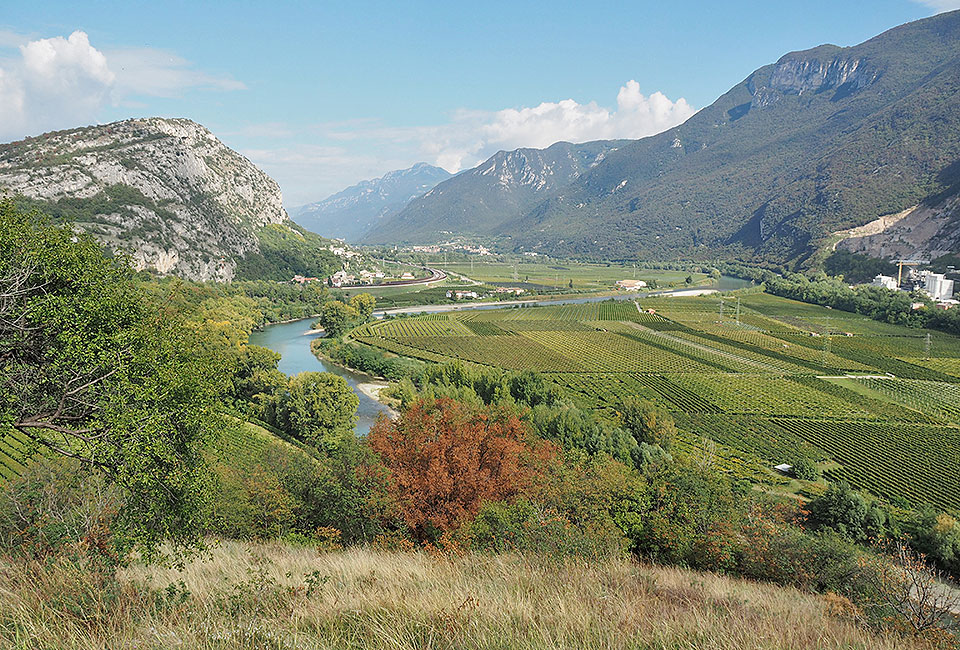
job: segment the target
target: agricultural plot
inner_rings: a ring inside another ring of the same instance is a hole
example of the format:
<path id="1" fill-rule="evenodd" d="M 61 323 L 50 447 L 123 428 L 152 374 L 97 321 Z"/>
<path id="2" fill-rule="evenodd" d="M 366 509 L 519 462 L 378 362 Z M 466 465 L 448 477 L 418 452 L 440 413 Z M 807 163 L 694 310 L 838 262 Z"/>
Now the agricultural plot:
<path id="1" fill-rule="evenodd" d="M 471 336 L 475 335 L 471 329 L 459 321 L 446 319 L 441 320 L 419 319 L 400 319 L 385 322 L 378 330 L 378 334 L 385 337 L 394 338 L 410 337 Z"/>
<path id="2" fill-rule="evenodd" d="M 840 464 L 828 475 L 885 498 L 960 510 L 960 338 L 877 323 L 863 317 L 763 294 L 742 294 L 739 305 L 729 296 L 663 297 L 558 306 L 515 308 L 454 313 L 441 318 L 416 318 L 364 326 L 353 334 L 360 341 L 397 354 L 433 361 L 457 360 L 510 370 L 534 369 L 562 388 L 574 402 L 615 424 L 621 399 L 630 395 L 656 401 L 672 412 L 680 430 L 679 453 L 713 455 L 716 466 L 745 479 L 775 484 L 786 481 L 771 466 L 803 457 Z"/>
<path id="3" fill-rule="evenodd" d="M 960 453 L 948 453 L 960 449 L 960 429 L 923 425 L 853 422 L 830 422 L 786 419 L 778 421 L 779 425 L 827 452 L 842 468 L 829 472 L 831 476 L 889 499 L 903 498 L 916 507 L 929 503 L 944 509 L 960 511 Z"/>
<path id="4" fill-rule="evenodd" d="M 960 385 L 952 383 L 918 380 L 883 378 L 860 378 L 856 381 L 913 409 L 935 414 L 954 424 L 960 424 Z"/>
<path id="5" fill-rule="evenodd" d="M 13 480 L 21 474 L 31 462 L 32 458 L 31 446 L 23 435 L 16 431 L 12 430 L 0 436 L 0 485 L 7 481 Z"/>
<path id="6" fill-rule="evenodd" d="M 925 359 L 919 358 L 906 358 L 902 357 L 900 360 L 911 364 L 921 366 L 952 377 L 960 378 L 960 358 L 929 358 Z"/>

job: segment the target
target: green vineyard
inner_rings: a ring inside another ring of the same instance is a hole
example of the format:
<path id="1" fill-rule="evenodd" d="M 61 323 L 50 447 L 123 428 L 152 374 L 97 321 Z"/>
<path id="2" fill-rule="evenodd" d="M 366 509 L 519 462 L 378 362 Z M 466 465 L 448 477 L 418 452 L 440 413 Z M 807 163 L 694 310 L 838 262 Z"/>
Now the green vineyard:
<path id="1" fill-rule="evenodd" d="M 739 296 L 660 297 L 566 305 L 481 310 L 397 319 L 362 326 L 353 332 L 354 339 L 394 354 L 435 362 L 456 361 L 511 370 L 534 369 L 562 388 L 577 404 L 614 423 L 620 399 L 629 395 L 655 400 L 672 412 L 681 432 L 680 448 L 691 455 L 709 454 L 716 466 L 743 478 L 775 485 L 790 482 L 771 467 L 804 456 L 824 465 L 828 479 L 847 481 L 884 499 L 960 511 L 960 339 L 938 332 L 928 333 L 761 293 L 749 293 Z"/>

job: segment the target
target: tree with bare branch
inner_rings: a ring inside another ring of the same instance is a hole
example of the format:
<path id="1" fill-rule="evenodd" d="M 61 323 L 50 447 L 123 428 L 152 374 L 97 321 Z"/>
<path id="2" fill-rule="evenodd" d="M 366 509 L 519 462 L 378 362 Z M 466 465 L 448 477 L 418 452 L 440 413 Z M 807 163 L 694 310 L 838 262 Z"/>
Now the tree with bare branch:
<path id="1" fill-rule="evenodd" d="M 217 360 L 204 353 L 199 334 L 180 321 L 176 314 L 146 301 L 125 258 L 106 256 L 96 240 L 51 222 L 39 213 L 23 213 L 7 199 L 0 201 L 0 439 L 10 434 L 25 443 L 25 461 L 39 457 L 69 457 L 93 472 L 100 472 L 124 490 L 124 504 L 117 526 L 117 538 L 129 547 L 156 548 L 162 540 L 186 541 L 196 537 L 202 512 L 205 475 L 201 453 L 201 444 L 220 420 L 214 407 L 219 392 Z"/>
<path id="2" fill-rule="evenodd" d="M 930 563 L 924 555 L 915 551 L 899 539 L 890 545 L 889 556 L 872 560 L 874 567 L 870 573 L 878 598 L 874 608 L 879 610 L 914 634 L 921 635 L 942 631 L 954 616 L 960 615 L 960 591 L 950 585 L 947 575 Z"/>

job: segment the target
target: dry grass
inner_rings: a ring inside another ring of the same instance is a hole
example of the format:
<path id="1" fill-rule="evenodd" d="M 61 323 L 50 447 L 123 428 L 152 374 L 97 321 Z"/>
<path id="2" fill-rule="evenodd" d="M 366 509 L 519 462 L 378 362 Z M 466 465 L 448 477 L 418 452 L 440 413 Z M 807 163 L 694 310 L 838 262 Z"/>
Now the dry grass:
<path id="1" fill-rule="evenodd" d="M 675 569 L 645 566 L 621 559 L 593 562 L 498 556 L 435 557 L 420 553 L 391 553 L 363 548 L 327 554 L 282 545 L 221 542 L 206 559 L 193 562 L 183 572 L 136 567 L 123 572 L 119 591 L 98 605 L 93 598 L 85 615 L 65 612 L 50 596 L 57 588 L 64 593 L 79 591 L 70 581 L 83 577 L 51 566 L 42 575 L 18 565 L 0 563 L 0 643 L 9 648 L 279 648 L 449 648 L 750 649 L 916 649 L 929 647 L 916 640 L 880 636 L 826 613 L 836 603 L 792 590 Z M 144 583 L 159 589 L 182 581 L 191 594 L 184 600 L 145 597 Z"/>

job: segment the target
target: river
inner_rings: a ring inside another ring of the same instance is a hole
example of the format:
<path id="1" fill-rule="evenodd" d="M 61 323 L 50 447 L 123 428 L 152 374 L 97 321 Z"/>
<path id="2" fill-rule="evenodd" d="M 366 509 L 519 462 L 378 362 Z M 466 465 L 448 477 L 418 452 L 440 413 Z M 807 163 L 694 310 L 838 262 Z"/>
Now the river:
<path id="1" fill-rule="evenodd" d="M 343 377 L 358 396 L 359 402 L 357 413 L 358 419 L 355 430 L 358 435 L 366 435 L 380 412 L 390 413 L 388 407 L 371 398 L 358 389 L 358 384 L 372 381 L 370 377 L 318 359 L 311 351 L 310 342 L 322 334 L 310 333 L 311 324 L 316 318 L 309 318 L 292 322 L 270 325 L 261 331 L 253 332 L 250 337 L 250 343 L 268 348 L 280 354 L 279 370 L 288 375 L 293 375 L 306 371 L 329 372 Z"/>
<path id="2" fill-rule="evenodd" d="M 371 381 L 370 377 L 318 359 L 310 350 L 310 342 L 321 334 L 309 332 L 313 317 L 292 322 L 269 325 L 262 330 L 251 334 L 249 343 L 268 348 L 280 354 L 279 370 L 290 376 L 305 371 L 329 372 L 344 378 L 359 398 L 357 414 L 358 420 L 355 430 L 358 435 L 365 435 L 381 412 L 390 414 L 389 408 L 360 391 L 357 385 Z M 503 303 L 486 303 L 474 305 L 467 304 L 459 305 L 428 305 L 407 309 L 422 313 L 433 313 L 450 310 L 491 309 L 502 307 Z M 709 289 L 728 291 L 751 286 L 750 281 L 724 276 L 716 284 L 706 287 L 695 287 L 699 289 Z M 532 304 L 548 305 L 553 304 L 576 304 L 609 300 L 611 297 L 587 297 L 537 301 Z M 649 294 L 627 293 L 613 297 L 618 300 L 639 298 Z M 377 312 L 376 316 L 382 318 L 384 312 Z"/>

